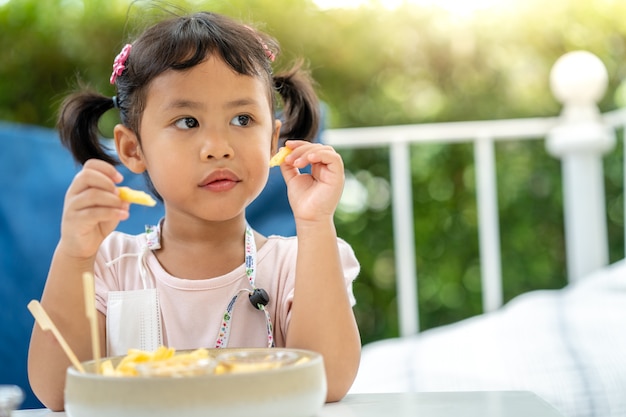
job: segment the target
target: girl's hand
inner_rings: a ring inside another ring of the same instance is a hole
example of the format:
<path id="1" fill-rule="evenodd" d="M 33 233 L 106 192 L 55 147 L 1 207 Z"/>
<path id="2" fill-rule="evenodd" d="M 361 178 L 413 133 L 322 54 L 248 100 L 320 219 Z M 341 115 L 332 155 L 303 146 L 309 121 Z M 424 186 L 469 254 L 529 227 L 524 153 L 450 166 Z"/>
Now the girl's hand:
<path id="1" fill-rule="evenodd" d="M 58 248 L 69 256 L 79 258 L 88 258 L 94 256 L 105 237 L 115 229 L 120 221 L 128 218 L 130 203 L 125 202 L 120 199 L 115 184 L 121 182 L 123 177 L 112 165 L 104 161 L 92 159 L 85 162 L 82 170 L 75 176 L 66 193 L 65 197 L 61 228 L 61 238 Z"/>
<path id="2" fill-rule="evenodd" d="M 296 220 L 316 221 L 322 219 L 332 218 L 340 199 L 343 189 L 345 179 L 343 162 L 340 155 L 331 146 L 303 141 L 290 140 L 285 143 L 292 150 L 280 167 L 288 189 L 288 198 Z M 311 173 L 300 173 L 299 169 L 307 166 L 311 164 Z"/>

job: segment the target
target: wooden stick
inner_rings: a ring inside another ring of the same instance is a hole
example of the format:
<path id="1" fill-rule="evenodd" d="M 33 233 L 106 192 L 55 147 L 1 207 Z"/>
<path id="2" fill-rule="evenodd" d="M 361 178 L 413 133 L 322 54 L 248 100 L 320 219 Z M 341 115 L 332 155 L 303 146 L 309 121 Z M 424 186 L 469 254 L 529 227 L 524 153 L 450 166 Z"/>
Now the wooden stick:
<path id="1" fill-rule="evenodd" d="M 70 360 L 74 367 L 82 373 L 86 372 L 76 356 L 58 330 L 41 305 L 37 300 L 31 300 L 28 305 L 29 310 L 42 330 L 47 331 L 51 331 L 64 351 L 66 355 Z"/>
<path id="2" fill-rule="evenodd" d="M 95 304 L 95 286 L 93 274 L 87 272 L 83 274 L 83 283 L 84 291 L 86 316 L 89 321 L 91 330 L 91 336 L 92 350 L 96 373 L 100 373 L 100 361 L 101 357 L 98 320 L 98 316 Z"/>

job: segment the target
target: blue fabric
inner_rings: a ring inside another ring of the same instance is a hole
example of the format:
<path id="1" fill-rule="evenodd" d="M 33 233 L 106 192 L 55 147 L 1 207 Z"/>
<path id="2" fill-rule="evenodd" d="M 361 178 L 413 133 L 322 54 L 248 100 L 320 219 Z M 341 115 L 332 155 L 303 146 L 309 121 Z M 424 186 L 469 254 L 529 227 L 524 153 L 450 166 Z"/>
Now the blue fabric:
<path id="1" fill-rule="evenodd" d="M 246 217 L 253 229 L 266 236 L 274 234 L 285 236 L 295 236 L 296 232 L 295 222 L 293 217 L 293 213 L 287 199 L 287 189 L 279 167 L 272 167 L 270 171 L 269 179 L 267 184 L 260 196 L 249 205 L 246 211 Z"/>
<path id="2" fill-rule="evenodd" d="M 56 131 L 38 127 L 5 123 L 0 122 L 0 384 L 14 384 L 19 386 L 27 393 L 22 408 L 36 408 L 42 406 L 30 389 L 27 377 L 27 354 L 30 335 L 34 321 L 26 306 L 31 299 L 40 299 L 51 259 L 60 235 L 60 223 L 65 193 L 75 174 L 81 168 L 73 160 L 69 152 L 61 145 Z M 279 168 L 271 168 L 269 184 L 261 195 L 248 209 L 247 216 L 252 227 L 264 235 L 277 234 L 287 236 L 295 235 L 295 224 L 286 196 L 286 187 Z M 130 218 L 119 225 L 118 230 L 133 234 L 142 233 L 146 224 L 155 224 L 163 215 L 163 207 L 160 203 L 154 208 L 132 205 Z M 146 189 L 143 177 L 131 173 L 120 165 L 120 169 L 125 179 L 124 184 L 137 189 Z"/>
<path id="3" fill-rule="evenodd" d="M 65 192 L 75 174 L 80 168 L 62 146 L 55 131 L 37 127 L 0 123 L 0 384 L 14 384 L 19 386 L 27 393 L 22 408 L 42 407 L 31 391 L 27 378 L 27 354 L 30 335 L 34 321 L 26 306 L 31 299 L 40 299 L 53 252 L 60 235 L 60 222 Z M 130 219 L 121 223 L 118 229 L 131 233 L 141 233 L 146 223 L 154 224 L 163 214 L 163 208 L 160 204 L 155 208 L 132 205 Z M 119 167 L 126 180 L 123 184 L 140 189 L 145 189 L 143 178 Z"/>

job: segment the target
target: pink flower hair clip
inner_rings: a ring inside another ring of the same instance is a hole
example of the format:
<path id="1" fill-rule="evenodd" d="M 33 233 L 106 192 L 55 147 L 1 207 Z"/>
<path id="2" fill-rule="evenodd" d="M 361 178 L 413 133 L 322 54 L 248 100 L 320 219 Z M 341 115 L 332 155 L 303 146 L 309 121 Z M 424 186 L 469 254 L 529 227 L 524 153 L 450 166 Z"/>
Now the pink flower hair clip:
<path id="1" fill-rule="evenodd" d="M 253 28 L 247 25 L 244 25 L 247 29 L 251 31 L 261 45 L 264 50 L 265 54 L 269 60 L 270 62 L 274 62 L 276 57 L 274 53 L 270 50 L 268 46 L 257 33 Z"/>
<path id="2" fill-rule="evenodd" d="M 275 60 L 275 55 L 264 42 L 261 42 L 264 49 L 266 55 L 270 61 L 270 62 L 274 62 Z"/>
<path id="3" fill-rule="evenodd" d="M 125 68 L 125 63 L 130 53 L 132 45 L 130 44 L 126 44 L 121 51 L 116 57 L 114 61 L 112 74 L 110 78 L 110 84 L 114 84 L 117 77 L 121 75 Z"/>

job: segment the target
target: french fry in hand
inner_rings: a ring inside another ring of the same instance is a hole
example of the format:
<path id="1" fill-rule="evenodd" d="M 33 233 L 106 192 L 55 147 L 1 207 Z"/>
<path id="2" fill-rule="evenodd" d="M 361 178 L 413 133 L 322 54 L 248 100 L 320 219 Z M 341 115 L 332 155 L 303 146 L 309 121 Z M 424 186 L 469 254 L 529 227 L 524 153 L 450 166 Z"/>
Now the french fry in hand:
<path id="1" fill-rule="evenodd" d="M 292 151 L 292 149 L 285 147 L 283 147 L 279 149 L 279 150 L 270 160 L 270 167 L 278 166 L 283 163 L 285 159 Z"/>
<path id="2" fill-rule="evenodd" d="M 142 191 L 134 190 L 126 186 L 118 187 L 119 195 L 122 200 L 132 203 L 144 205 L 152 207 L 156 205 L 156 201 L 148 194 Z"/>

